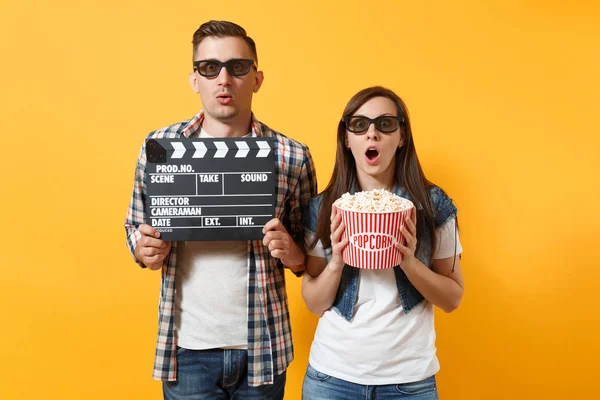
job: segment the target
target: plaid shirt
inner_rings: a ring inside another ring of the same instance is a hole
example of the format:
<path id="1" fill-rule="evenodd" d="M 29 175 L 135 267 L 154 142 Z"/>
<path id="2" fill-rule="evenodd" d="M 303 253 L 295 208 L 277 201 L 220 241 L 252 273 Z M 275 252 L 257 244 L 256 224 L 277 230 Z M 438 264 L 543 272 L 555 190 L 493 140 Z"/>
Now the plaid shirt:
<path id="1" fill-rule="evenodd" d="M 260 240 L 248 241 L 248 380 L 251 387 L 273 383 L 275 375 L 281 374 L 293 359 L 293 348 L 283 266 L 280 260 L 273 258 Z M 268 128 L 252 116 L 252 137 L 271 137 L 276 139 L 275 149 L 276 199 L 275 213 L 297 243 L 303 243 L 304 232 L 303 223 L 303 213 L 317 189 L 316 176 L 310 152 L 306 146 Z M 176 380 L 176 341 L 174 330 L 175 287 L 177 243 L 173 242 L 170 252 L 163 265 L 159 306 L 159 321 L 153 379 L 171 381 Z M 145 178 L 146 158 L 144 142 L 139 155 L 132 196 L 125 223 L 129 250 L 133 254 L 141 235 L 137 227 L 145 221 L 145 204 L 147 200 L 147 191 Z M 150 133 L 147 138 L 188 138 L 199 132 L 204 116 L 202 111 L 191 119 Z M 140 266 L 145 267 L 137 260 Z"/>

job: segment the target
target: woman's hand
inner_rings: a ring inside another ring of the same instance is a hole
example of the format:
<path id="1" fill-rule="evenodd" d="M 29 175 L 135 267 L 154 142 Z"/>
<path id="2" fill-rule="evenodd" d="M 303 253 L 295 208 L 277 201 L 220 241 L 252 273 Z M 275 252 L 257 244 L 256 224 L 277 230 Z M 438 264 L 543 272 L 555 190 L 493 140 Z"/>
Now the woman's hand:
<path id="1" fill-rule="evenodd" d="M 403 259 L 400 265 L 403 270 L 414 267 L 417 260 L 415 256 L 415 253 L 417 245 L 416 220 L 416 209 L 413 208 L 410 219 L 405 220 L 405 225 L 401 227 L 401 231 L 406 241 L 406 246 L 398 242 L 395 243 L 396 248 L 402 253 Z"/>
<path id="2" fill-rule="evenodd" d="M 342 251 L 348 243 L 348 239 L 341 240 L 345 227 L 340 214 L 337 213 L 337 208 L 333 205 L 330 219 L 331 221 L 330 229 L 331 233 L 330 237 L 332 252 L 332 257 L 328 265 L 328 267 L 334 271 L 339 271 L 343 268 L 345 264 L 342 257 Z"/>

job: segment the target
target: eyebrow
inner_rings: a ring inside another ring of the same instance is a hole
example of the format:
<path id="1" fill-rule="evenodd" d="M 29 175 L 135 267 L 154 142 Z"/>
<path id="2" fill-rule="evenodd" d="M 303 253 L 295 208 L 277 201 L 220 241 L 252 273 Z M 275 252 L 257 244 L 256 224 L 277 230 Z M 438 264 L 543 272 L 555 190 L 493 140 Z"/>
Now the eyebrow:
<path id="1" fill-rule="evenodd" d="M 231 60 L 251 60 L 255 62 L 256 62 L 253 58 L 237 57 L 231 57 L 224 61 L 219 60 L 221 59 L 216 58 L 212 57 L 214 58 L 206 58 L 198 60 L 195 61 L 214 61 L 225 62 Z"/>
<path id="2" fill-rule="evenodd" d="M 384 116 L 388 116 L 397 117 L 396 115 L 389 113 L 383 113 L 385 114 L 381 114 L 376 117 L 375 118 L 381 117 Z M 364 115 L 360 114 L 359 114 L 352 115 L 352 119 L 354 117 L 363 117 L 370 118 Z M 371 118 L 371 119 L 375 119 L 373 118 Z"/>

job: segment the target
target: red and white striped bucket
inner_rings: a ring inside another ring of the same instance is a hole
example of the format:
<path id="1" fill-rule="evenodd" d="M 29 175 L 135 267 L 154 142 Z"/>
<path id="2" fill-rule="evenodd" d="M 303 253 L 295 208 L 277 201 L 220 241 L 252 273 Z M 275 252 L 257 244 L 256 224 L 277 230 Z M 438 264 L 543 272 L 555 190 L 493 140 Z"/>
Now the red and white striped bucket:
<path id="1" fill-rule="evenodd" d="M 402 260 L 402 254 L 394 245 L 395 241 L 405 244 L 405 240 L 401 232 L 401 228 L 404 224 L 406 219 L 411 217 L 412 208 L 403 211 L 379 212 L 349 211 L 334 205 L 342 217 L 345 227 L 342 239 L 349 239 L 348 245 L 343 249 L 342 256 L 345 263 L 358 268 L 369 269 L 380 269 L 391 268 L 400 264 Z"/>

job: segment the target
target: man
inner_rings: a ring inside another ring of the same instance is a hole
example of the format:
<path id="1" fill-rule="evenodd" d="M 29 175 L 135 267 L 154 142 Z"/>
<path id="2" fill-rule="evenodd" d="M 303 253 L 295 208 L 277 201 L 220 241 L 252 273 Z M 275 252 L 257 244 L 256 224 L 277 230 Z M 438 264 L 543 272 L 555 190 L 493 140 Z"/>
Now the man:
<path id="1" fill-rule="evenodd" d="M 163 380 L 163 391 L 166 399 L 252 399 L 256 398 L 283 399 L 286 369 L 293 358 L 293 351 L 285 285 L 284 266 L 299 275 L 303 272 L 305 260 L 303 244 L 302 212 L 316 192 L 316 176 L 308 147 L 272 130 L 255 118 L 251 110 L 252 97 L 260 88 L 265 76 L 257 67 L 258 60 L 255 43 L 239 25 L 224 21 L 210 21 L 200 26 L 193 36 L 193 72 L 189 74 L 190 87 L 200 96 L 204 109 L 191 119 L 150 133 L 149 138 L 248 137 L 275 137 L 276 217 L 264 225 L 264 240 L 241 242 L 165 242 L 160 239 L 160 233 L 144 223 L 147 194 L 144 177 L 146 165 L 145 144 L 141 149 L 136 170 L 134 190 L 125 225 L 129 248 L 138 264 L 152 270 L 163 269 L 159 310 L 159 327 L 154 374 L 155 379 Z"/>

